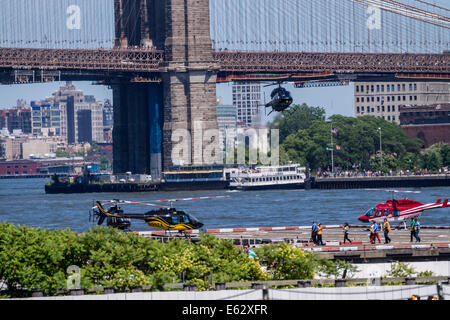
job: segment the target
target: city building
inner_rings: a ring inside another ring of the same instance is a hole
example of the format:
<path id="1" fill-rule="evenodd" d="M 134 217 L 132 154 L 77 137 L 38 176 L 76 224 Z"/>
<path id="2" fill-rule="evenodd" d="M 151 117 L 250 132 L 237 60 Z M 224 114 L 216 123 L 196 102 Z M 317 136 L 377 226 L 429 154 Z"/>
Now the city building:
<path id="1" fill-rule="evenodd" d="M 104 142 L 103 123 L 103 107 L 101 103 L 97 102 L 93 96 L 85 95 L 70 82 L 66 82 L 66 85 L 62 87 L 50 97 L 46 98 L 45 100 L 31 103 L 32 113 L 32 133 L 36 136 L 60 136 L 69 144 L 95 141 L 100 142 Z"/>
<path id="2" fill-rule="evenodd" d="M 225 149 L 227 140 L 227 132 L 229 138 L 232 137 L 234 143 L 237 132 L 237 116 L 236 107 L 233 105 L 224 105 L 220 104 L 221 99 L 218 99 L 217 112 L 217 119 L 219 130 L 220 141 L 222 150 Z"/>
<path id="3" fill-rule="evenodd" d="M 424 141 L 424 147 L 426 148 L 438 142 L 445 142 L 450 144 L 450 103 L 444 103 L 440 104 L 415 106 L 405 105 L 399 107 L 400 117 L 399 115 L 400 124 L 407 135 L 412 138 L 418 138 Z"/>
<path id="4" fill-rule="evenodd" d="M 236 108 L 237 114 L 237 121 L 239 127 L 248 127 L 259 126 L 261 123 L 261 113 L 260 109 L 261 101 L 261 86 L 259 83 L 247 82 L 233 82 L 232 87 L 232 105 Z"/>
<path id="5" fill-rule="evenodd" d="M 6 109 L 0 110 L 0 129 L 6 129 L 9 133 L 13 133 L 14 131 L 29 134 L 31 133 L 31 110 L 30 106 L 19 106 L 19 104 L 16 108 Z"/>
<path id="6" fill-rule="evenodd" d="M 112 128 L 114 123 L 113 118 L 113 106 L 108 98 L 104 101 L 103 108 L 103 126 L 106 128 Z"/>
<path id="7" fill-rule="evenodd" d="M 403 105 L 415 105 L 422 106 L 442 103 L 446 103 L 450 101 L 450 83 L 446 82 L 400 82 L 355 82 L 354 87 L 354 94 L 355 116 L 370 115 L 400 124 L 400 114 L 399 107 Z"/>

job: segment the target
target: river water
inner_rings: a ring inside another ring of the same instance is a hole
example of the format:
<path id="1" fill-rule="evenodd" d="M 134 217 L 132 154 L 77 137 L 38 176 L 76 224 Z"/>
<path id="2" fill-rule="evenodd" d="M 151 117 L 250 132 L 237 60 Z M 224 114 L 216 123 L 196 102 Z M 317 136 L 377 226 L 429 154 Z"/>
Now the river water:
<path id="1" fill-rule="evenodd" d="M 85 232 L 94 225 L 89 220 L 89 211 L 94 200 L 106 200 L 115 199 L 145 201 L 204 196 L 228 196 L 222 198 L 177 202 L 173 205 L 177 208 L 193 215 L 205 224 L 205 229 L 288 226 L 310 225 L 314 219 L 325 225 L 349 223 L 354 224 L 361 223 L 356 219 L 370 208 L 381 202 L 385 202 L 391 197 L 391 193 L 380 189 L 318 190 L 280 190 L 246 191 L 213 190 L 209 191 L 152 192 L 140 193 L 96 193 L 74 194 L 46 194 L 44 188 L 46 179 L 0 179 L 0 222 L 10 222 L 16 224 L 49 229 L 62 229 L 69 228 L 76 232 Z M 404 190 L 420 190 L 419 194 L 406 194 L 408 198 L 425 203 L 435 202 L 439 198 L 450 198 L 450 187 L 430 187 Z M 420 220 L 422 225 L 450 225 L 450 207 L 425 211 Z M 132 230 L 139 231 L 152 230 L 142 221 L 132 220 Z M 133 206 L 129 211 L 144 212 L 152 209 L 151 207 Z M 402 198 L 405 194 L 395 193 L 396 198 Z"/>

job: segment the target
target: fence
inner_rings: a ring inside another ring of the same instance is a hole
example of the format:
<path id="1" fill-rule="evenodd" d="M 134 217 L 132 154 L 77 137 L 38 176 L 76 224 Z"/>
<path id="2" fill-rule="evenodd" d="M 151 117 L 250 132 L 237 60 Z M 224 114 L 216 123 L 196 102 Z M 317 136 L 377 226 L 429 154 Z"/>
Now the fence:
<path id="1" fill-rule="evenodd" d="M 68 296 L 45 297 L 42 291 L 34 291 L 31 299 L 68 300 L 405 300 L 410 299 L 413 295 L 423 300 L 431 298 L 442 300 L 450 299 L 449 277 L 419 277 L 415 278 L 383 278 L 339 279 L 290 280 L 251 282 L 239 282 L 223 283 L 217 282 L 214 286 L 215 290 L 203 291 L 197 291 L 196 285 L 187 283 L 167 284 L 164 289 L 170 289 L 175 291 L 146 291 L 152 289 L 151 286 L 137 286 L 129 289 L 130 292 L 122 292 L 116 293 L 113 288 L 105 288 L 99 287 L 93 288 L 87 293 L 96 293 L 103 292 L 103 294 L 86 294 L 85 289 L 71 289 Z M 292 288 L 278 288 L 288 286 Z"/>

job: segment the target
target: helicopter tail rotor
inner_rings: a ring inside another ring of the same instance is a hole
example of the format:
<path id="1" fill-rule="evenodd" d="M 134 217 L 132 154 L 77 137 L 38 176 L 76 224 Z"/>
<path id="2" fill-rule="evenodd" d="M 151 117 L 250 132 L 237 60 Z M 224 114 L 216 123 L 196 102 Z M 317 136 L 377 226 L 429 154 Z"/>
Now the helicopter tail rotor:
<path id="1" fill-rule="evenodd" d="M 97 201 L 96 200 L 95 205 L 92 209 L 92 214 L 90 210 L 90 221 L 95 222 L 96 219 L 98 219 L 97 221 L 97 225 L 101 225 L 104 221 L 107 216 L 105 209 L 103 207 L 99 201 Z"/>

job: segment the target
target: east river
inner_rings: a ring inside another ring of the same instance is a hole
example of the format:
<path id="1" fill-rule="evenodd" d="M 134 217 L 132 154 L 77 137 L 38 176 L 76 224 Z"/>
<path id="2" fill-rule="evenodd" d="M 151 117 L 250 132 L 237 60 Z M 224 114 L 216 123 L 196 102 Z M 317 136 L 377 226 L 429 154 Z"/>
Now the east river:
<path id="1" fill-rule="evenodd" d="M 46 194 L 44 190 L 46 179 L 0 179 L 0 222 L 5 222 L 49 229 L 62 229 L 69 228 L 76 232 L 85 232 L 95 224 L 89 221 L 89 212 L 94 200 L 104 200 L 117 199 L 139 201 L 146 201 L 204 196 L 228 196 L 223 198 L 176 202 L 173 207 L 193 215 L 205 224 L 205 229 L 224 228 L 238 228 L 310 225 L 314 219 L 325 225 L 349 223 L 351 224 L 360 223 L 357 218 L 370 208 L 391 198 L 391 193 L 380 189 L 373 190 L 361 189 L 333 190 L 276 190 L 254 191 L 232 191 L 224 190 L 132 193 L 96 193 L 74 194 Z M 418 194 L 394 194 L 397 199 L 405 197 L 425 203 L 434 202 L 438 199 L 450 198 L 450 187 L 432 187 L 428 188 L 406 189 L 422 191 Z M 420 220 L 422 225 L 450 225 L 450 207 L 425 211 Z M 143 221 L 132 221 L 132 230 L 138 231 L 151 230 Z M 128 207 L 133 212 L 145 212 L 154 208 L 147 206 Z"/>

